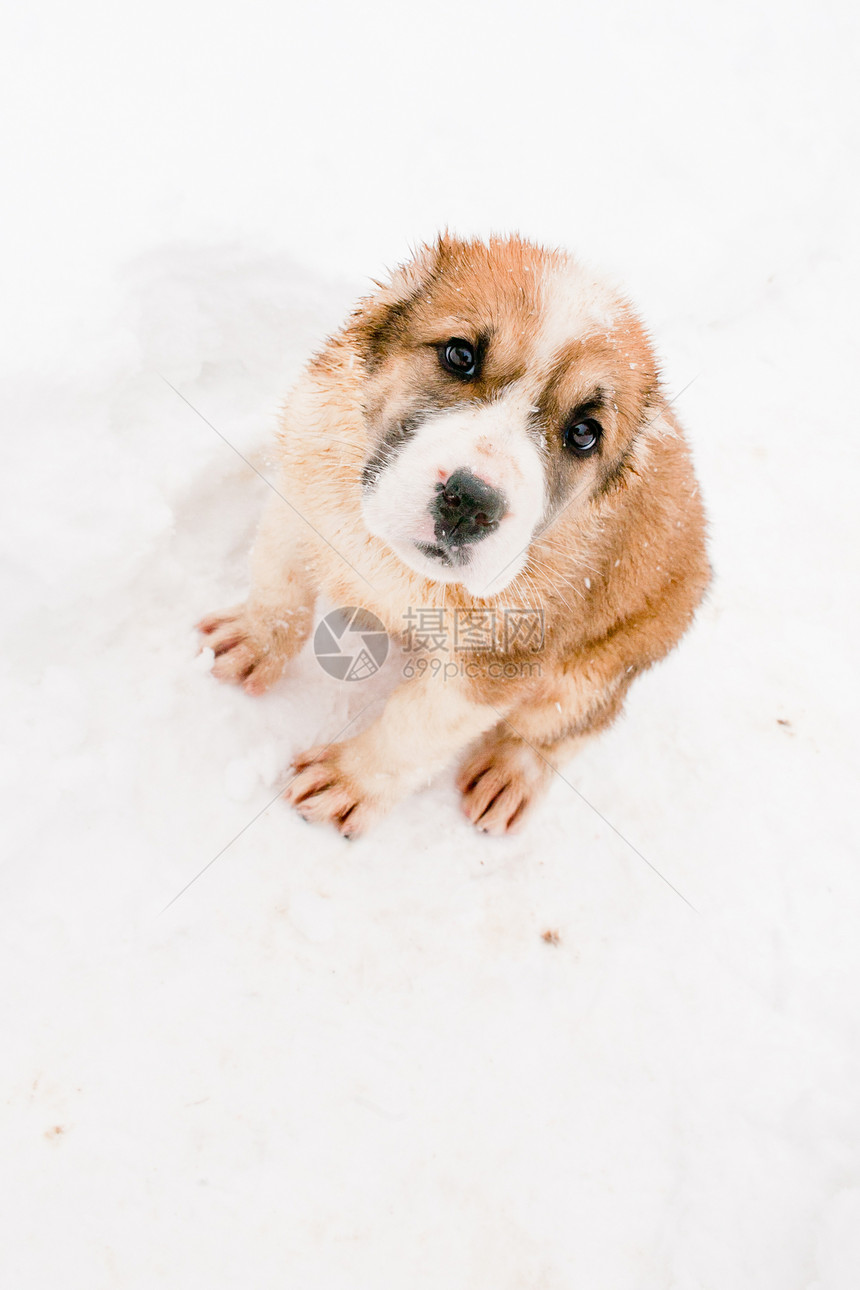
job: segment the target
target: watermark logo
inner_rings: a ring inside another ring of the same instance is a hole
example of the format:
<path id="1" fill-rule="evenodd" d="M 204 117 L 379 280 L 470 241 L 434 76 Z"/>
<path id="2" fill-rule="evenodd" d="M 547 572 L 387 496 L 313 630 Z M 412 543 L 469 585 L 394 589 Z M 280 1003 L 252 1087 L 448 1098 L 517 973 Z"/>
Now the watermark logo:
<path id="1" fill-rule="evenodd" d="M 374 615 L 362 607 L 351 606 L 334 609 L 320 621 L 315 633 L 313 643 L 314 653 L 323 670 L 336 679 L 347 681 L 367 680 L 378 672 L 386 660 L 389 649 L 389 638 L 381 621 Z"/>
<path id="2" fill-rule="evenodd" d="M 403 678 L 435 674 L 446 680 L 483 675 L 505 679 L 542 674 L 538 658 L 544 642 L 543 612 L 532 607 L 506 607 L 476 609 L 432 607 L 409 608 L 403 616 L 401 629 L 395 633 L 405 658 Z M 378 672 L 388 657 L 390 641 L 382 622 L 364 607 L 348 606 L 333 610 L 321 620 L 314 635 L 313 649 L 322 669 L 338 680 L 354 681 L 367 680 Z"/>
<path id="3" fill-rule="evenodd" d="M 435 607 L 431 608 L 409 608 L 403 616 L 402 645 L 406 652 L 454 654 L 519 653 L 538 653 L 544 644 L 544 620 L 542 611 L 531 607 L 506 606 L 476 609 Z"/>

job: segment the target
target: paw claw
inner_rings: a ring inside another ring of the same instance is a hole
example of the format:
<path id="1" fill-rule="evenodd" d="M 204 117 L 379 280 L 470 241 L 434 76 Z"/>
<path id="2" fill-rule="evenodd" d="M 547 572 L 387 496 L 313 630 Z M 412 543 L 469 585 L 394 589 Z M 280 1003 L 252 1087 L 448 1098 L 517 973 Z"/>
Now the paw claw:
<path id="1" fill-rule="evenodd" d="M 480 832 L 498 836 L 519 831 L 529 809 L 542 793 L 548 776 L 548 767 L 533 749 L 523 742 L 492 732 L 462 765 L 455 781 L 462 795 L 462 811 Z"/>
<path id="2" fill-rule="evenodd" d="M 284 794 L 285 799 L 293 806 L 298 809 L 307 799 L 322 792 L 331 785 L 332 777 L 328 769 L 323 766 L 317 765 L 297 770 Z"/>
<path id="3" fill-rule="evenodd" d="M 297 772 L 312 764 L 323 760 L 328 750 L 328 746 L 322 745 L 317 745 L 294 757 L 291 764 Z"/>
<path id="4" fill-rule="evenodd" d="M 288 660 L 299 651 L 308 633 L 311 621 L 310 612 L 294 612 L 289 619 L 291 630 L 285 630 L 283 619 L 251 610 L 246 606 L 240 606 L 207 616 L 198 621 L 197 628 L 203 638 L 201 648 L 213 649 L 216 660 L 211 673 L 218 680 L 240 685 L 251 695 L 261 695 L 279 679 Z"/>
<path id="5" fill-rule="evenodd" d="M 342 749 L 347 745 L 314 746 L 293 758 L 293 777 L 284 792 L 284 798 L 302 818 L 311 823 L 330 823 L 346 838 L 352 838 L 363 832 L 378 814 L 378 806 L 369 799 L 361 785 L 341 764 Z"/>

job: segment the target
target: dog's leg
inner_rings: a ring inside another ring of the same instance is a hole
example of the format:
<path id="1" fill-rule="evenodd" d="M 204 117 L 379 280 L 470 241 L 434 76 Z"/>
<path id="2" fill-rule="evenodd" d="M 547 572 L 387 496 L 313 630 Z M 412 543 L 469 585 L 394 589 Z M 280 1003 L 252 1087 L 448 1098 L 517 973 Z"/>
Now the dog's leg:
<path id="1" fill-rule="evenodd" d="M 212 672 L 217 679 L 241 685 L 250 694 L 261 694 L 279 679 L 288 660 L 299 652 L 311 629 L 315 596 L 304 567 L 306 553 L 303 546 L 306 536 L 304 523 L 280 497 L 272 497 L 267 504 L 256 538 L 251 560 L 252 590 L 246 603 L 207 616 L 197 624 L 203 638 L 202 647 L 212 647 L 216 656 Z"/>
<path id="2" fill-rule="evenodd" d="M 571 701 L 577 692 L 568 678 L 559 678 L 558 688 L 541 701 L 525 703 L 515 708 L 492 729 L 484 734 L 467 753 L 457 774 L 457 785 L 462 795 L 462 808 L 467 817 L 481 831 L 496 835 L 518 831 L 532 808 L 545 793 L 556 771 L 576 754 L 587 740 L 612 723 L 620 710 L 627 686 L 616 685 L 598 697 L 584 710 L 581 701 L 575 708 Z M 571 723 L 571 707 L 578 714 Z"/>
<path id="3" fill-rule="evenodd" d="M 427 782 L 472 741 L 498 721 L 499 710 L 482 702 L 465 682 L 425 676 L 404 683 L 390 697 L 381 716 L 364 732 L 344 742 L 311 749 L 293 761 L 296 772 L 285 793 L 286 800 L 310 821 L 332 823 L 346 837 L 362 832 L 402 797 Z"/>
<path id="4" fill-rule="evenodd" d="M 468 751 L 459 771 L 458 785 L 463 795 L 463 811 L 482 831 L 502 833 L 518 828 L 531 806 L 539 800 L 555 773 L 592 736 L 607 728 L 619 715 L 627 691 L 635 676 L 666 654 L 674 642 L 665 632 L 666 618 L 653 606 L 626 621 L 623 630 L 616 630 L 552 670 L 543 672 L 530 692 L 517 695 L 500 722 Z M 686 627 L 696 600 L 684 616 L 685 606 L 668 605 Z M 676 597 L 679 589 L 673 586 L 672 597 Z"/>

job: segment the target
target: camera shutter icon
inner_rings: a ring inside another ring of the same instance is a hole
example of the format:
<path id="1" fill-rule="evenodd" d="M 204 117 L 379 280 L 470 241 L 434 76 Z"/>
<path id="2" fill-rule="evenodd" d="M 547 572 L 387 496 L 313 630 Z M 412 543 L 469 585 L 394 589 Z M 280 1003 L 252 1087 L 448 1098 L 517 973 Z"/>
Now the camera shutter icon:
<path id="1" fill-rule="evenodd" d="M 362 607 L 348 606 L 330 611 L 318 624 L 313 641 L 314 654 L 324 671 L 337 679 L 350 682 L 368 679 L 377 673 L 387 658 L 390 642 L 383 625 L 377 617 Z"/>

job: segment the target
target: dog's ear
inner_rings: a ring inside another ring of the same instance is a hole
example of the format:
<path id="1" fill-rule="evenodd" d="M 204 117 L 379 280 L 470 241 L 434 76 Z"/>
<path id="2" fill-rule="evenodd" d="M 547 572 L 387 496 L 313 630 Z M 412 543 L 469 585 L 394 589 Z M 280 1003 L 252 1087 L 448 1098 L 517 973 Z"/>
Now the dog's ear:
<path id="1" fill-rule="evenodd" d="M 447 238 L 441 236 L 435 243 L 420 246 L 411 259 L 394 270 L 387 281 L 373 282 L 378 290 L 359 301 L 346 326 L 347 335 L 370 371 L 380 363 L 391 346 L 404 331 L 410 311 L 416 301 L 428 288 L 441 269 L 446 250 Z"/>

